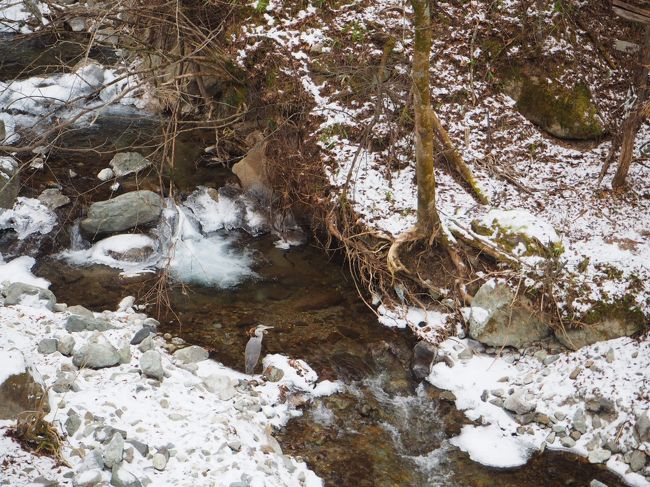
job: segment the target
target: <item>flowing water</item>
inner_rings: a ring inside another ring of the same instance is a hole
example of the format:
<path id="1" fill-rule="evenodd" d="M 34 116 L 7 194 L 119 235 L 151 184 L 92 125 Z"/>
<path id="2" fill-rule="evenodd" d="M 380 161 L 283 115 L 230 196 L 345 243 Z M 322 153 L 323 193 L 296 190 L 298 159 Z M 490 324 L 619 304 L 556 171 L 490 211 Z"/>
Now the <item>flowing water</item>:
<path id="1" fill-rule="evenodd" d="M 125 111 L 100 117 L 95 125 L 61 139 L 45 170 L 25 177 L 26 191 L 37 194 L 54 180 L 61 182 L 65 193 L 76 198 L 73 205 L 58 212 L 65 228 L 46 244 L 38 246 L 39 261 L 35 273 L 50 280 L 58 301 L 83 305 L 95 310 L 114 309 L 121 298 L 131 293 L 150 305 L 146 311 L 161 318 L 162 330 L 208 348 L 213 358 L 241 371 L 248 329 L 258 323 L 275 326 L 264 340 L 264 353 L 279 353 L 306 360 L 322 378 L 345 382 L 344 392 L 314 400 L 277 435 L 285 453 L 302 457 L 329 486 L 586 486 L 595 477 L 611 486 L 622 485 L 614 475 L 571 455 L 548 452 L 534 457 L 525 468 L 504 470 L 490 469 L 470 461 L 467 455 L 449 445 L 448 439 L 457 434 L 465 419 L 435 388 L 414 382 L 408 370 L 414 339 L 407 332 L 380 326 L 374 314 L 361 301 L 344 263 L 337 256 L 329 257 L 319 248 L 308 244 L 287 251 L 276 248 L 270 235 L 254 238 L 237 231 L 222 236 L 232 252 L 249 255 L 254 275 L 229 288 L 174 285 L 160 292 L 160 274 L 153 273 L 125 279 L 117 270 L 101 266 L 73 266 L 53 256 L 59 249 L 86 246 L 75 223 L 87 203 L 110 197 L 109 185 L 99 186 L 94 175 L 107 164 L 114 152 L 135 143 L 147 147 L 160 122 Z M 153 172 L 125 185 L 158 189 L 171 178 L 181 195 L 189 192 L 198 184 L 220 187 L 231 177 L 226 169 L 200 165 L 203 133 L 179 140 L 175 169 L 161 174 Z M 67 173 L 71 167 L 80 175 L 71 179 Z M 78 151 L 92 146 L 94 153 Z"/>

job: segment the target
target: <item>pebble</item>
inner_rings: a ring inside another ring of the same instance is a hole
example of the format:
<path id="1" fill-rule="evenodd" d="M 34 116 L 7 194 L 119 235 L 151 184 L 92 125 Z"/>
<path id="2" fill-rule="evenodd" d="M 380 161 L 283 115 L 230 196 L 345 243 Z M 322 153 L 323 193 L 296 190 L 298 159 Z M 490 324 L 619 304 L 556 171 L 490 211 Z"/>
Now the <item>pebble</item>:
<path id="1" fill-rule="evenodd" d="M 104 168 L 97 174 L 97 178 L 102 181 L 107 181 L 113 178 L 114 177 L 114 173 L 112 169 L 110 168 Z"/>
<path id="2" fill-rule="evenodd" d="M 62 355 L 67 356 L 71 356 L 73 352 L 75 344 L 75 340 L 73 336 L 69 334 L 65 334 L 67 335 L 59 336 L 57 344 L 57 349 Z"/>
<path id="3" fill-rule="evenodd" d="M 583 434 L 578 431 L 572 431 L 570 435 L 570 437 L 577 441 L 578 440 L 581 438 L 582 435 Z"/>
<path id="4" fill-rule="evenodd" d="M 164 376 L 164 371 L 162 367 L 161 357 L 160 353 L 154 350 L 147 350 L 140 358 L 139 364 L 142 372 L 145 376 L 151 377 L 161 381 Z"/>
<path id="5" fill-rule="evenodd" d="M 191 346 L 178 350 L 173 353 L 173 357 L 183 363 L 187 364 L 200 362 L 208 359 L 209 355 L 207 350 L 199 346 L 191 345 Z"/>
<path id="6" fill-rule="evenodd" d="M 632 471 L 637 472 L 644 468 L 646 461 L 646 454 L 640 450 L 636 450 L 631 453 L 630 458 L 629 464 Z"/>
<path id="7" fill-rule="evenodd" d="M 124 444 L 124 440 L 121 434 L 117 432 L 115 432 L 112 437 L 105 449 L 103 457 L 104 464 L 109 468 L 119 464 L 123 458 Z"/>
<path id="8" fill-rule="evenodd" d="M 575 446 L 576 443 L 574 439 L 568 436 L 563 438 L 560 441 L 563 446 L 567 448 L 571 448 Z"/>
<path id="9" fill-rule="evenodd" d="M 575 380 L 578 376 L 580 373 L 582 369 L 578 366 L 579 367 L 574 368 L 572 372 L 570 373 L 569 377 L 571 380 Z"/>
<path id="10" fill-rule="evenodd" d="M 582 420 L 575 420 L 573 423 L 573 428 L 583 434 L 587 432 L 587 426 L 586 421 Z"/>
<path id="11" fill-rule="evenodd" d="M 78 474 L 73 478 L 72 485 L 75 487 L 89 487 L 99 485 L 102 479 L 101 471 L 97 470 L 88 470 L 82 472 Z"/>
<path id="12" fill-rule="evenodd" d="M 155 346 L 152 336 L 146 336 L 148 337 L 144 338 L 138 346 L 138 349 L 142 352 L 146 352 L 151 350 L 156 347 Z"/>
<path id="13" fill-rule="evenodd" d="M 157 453 L 153 455 L 152 463 L 155 470 L 161 471 L 164 470 L 167 464 L 167 457 L 161 453 Z"/>
<path id="14" fill-rule="evenodd" d="M 565 419 L 566 417 L 566 413 L 562 411 L 557 411 L 554 413 L 554 417 L 559 420 L 561 421 Z"/>
<path id="15" fill-rule="evenodd" d="M 609 348 L 609 349 L 606 354 L 606 361 L 609 363 L 613 363 L 615 360 L 615 353 L 613 349 L 614 348 Z"/>
<path id="16" fill-rule="evenodd" d="M 596 415 L 595 415 L 593 416 L 592 417 L 592 427 L 595 429 L 601 428 L 602 426 L 602 421 L 600 417 Z"/>
<path id="17" fill-rule="evenodd" d="M 589 487 L 608 487 L 607 485 L 601 482 L 596 479 L 594 479 L 590 482 Z"/>
<path id="18" fill-rule="evenodd" d="M 553 432 L 551 432 L 546 438 L 546 442 L 550 444 L 554 443 L 556 439 L 556 434 Z"/>
<path id="19" fill-rule="evenodd" d="M 549 365 L 551 364 L 560 358 L 560 355 L 556 355 L 558 354 L 554 355 L 550 355 L 545 358 L 544 357 L 543 364 L 545 365 Z"/>

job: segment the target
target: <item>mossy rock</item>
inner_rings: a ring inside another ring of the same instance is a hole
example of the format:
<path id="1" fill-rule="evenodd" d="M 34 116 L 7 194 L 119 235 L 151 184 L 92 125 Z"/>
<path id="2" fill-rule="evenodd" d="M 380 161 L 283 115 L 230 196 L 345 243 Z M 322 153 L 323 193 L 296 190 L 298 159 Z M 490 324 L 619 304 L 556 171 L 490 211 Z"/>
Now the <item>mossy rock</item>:
<path id="1" fill-rule="evenodd" d="M 490 211 L 480 219 L 474 219 L 471 223 L 471 227 L 474 232 L 488 238 L 506 253 L 519 256 L 537 256 L 548 258 L 559 255 L 564 251 L 561 241 L 552 226 L 536 217 L 527 211 L 519 209 L 509 210 L 501 210 L 495 209 Z"/>
<path id="2" fill-rule="evenodd" d="M 592 100 L 591 94 L 587 86 L 581 83 L 576 84 L 572 87 L 568 87 L 551 78 L 543 76 L 530 75 L 519 69 L 513 69 L 503 77 L 504 81 L 502 87 L 503 91 L 515 100 L 518 111 L 526 118 L 550 134 L 561 139 L 574 140 L 592 140 L 600 138 L 604 132 L 603 127 L 597 116 L 597 109 Z"/>
<path id="3" fill-rule="evenodd" d="M 575 350 L 594 343 L 633 335 L 642 331 L 648 327 L 648 320 L 643 313 L 631 302 L 632 298 L 628 297 L 613 303 L 596 303 L 581 321 L 586 325 L 579 328 L 571 328 L 564 330 L 556 330 L 555 334 L 558 340 L 569 349 Z"/>

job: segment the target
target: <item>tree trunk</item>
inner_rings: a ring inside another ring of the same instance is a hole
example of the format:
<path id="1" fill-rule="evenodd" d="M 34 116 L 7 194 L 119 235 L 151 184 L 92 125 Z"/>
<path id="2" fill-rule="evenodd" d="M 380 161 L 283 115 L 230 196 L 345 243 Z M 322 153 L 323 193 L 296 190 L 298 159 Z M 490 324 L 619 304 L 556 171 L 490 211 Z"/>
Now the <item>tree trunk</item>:
<path id="1" fill-rule="evenodd" d="M 622 131 L 623 132 L 618 167 L 611 186 L 615 189 L 625 186 L 628 172 L 632 161 L 635 138 L 644 118 L 643 109 L 647 94 L 650 54 L 650 26 L 645 26 L 644 42 L 640 54 L 640 61 L 641 67 L 639 75 L 635 84 L 637 88 L 637 98 L 634 107 L 623 124 Z"/>
<path id="2" fill-rule="evenodd" d="M 414 96 L 416 169 L 418 196 L 417 215 L 417 229 L 430 236 L 438 227 L 440 222 L 436 207 L 435 198 L 436 183 L 434 169 L 434 146 L 433 111 L 431 106 L 430 85 L 430 54 L 432 42 L 431 35 L 430 0 L 411 0 L 414 13 L 415 38 L 414 43 L 412 73 Z"/>

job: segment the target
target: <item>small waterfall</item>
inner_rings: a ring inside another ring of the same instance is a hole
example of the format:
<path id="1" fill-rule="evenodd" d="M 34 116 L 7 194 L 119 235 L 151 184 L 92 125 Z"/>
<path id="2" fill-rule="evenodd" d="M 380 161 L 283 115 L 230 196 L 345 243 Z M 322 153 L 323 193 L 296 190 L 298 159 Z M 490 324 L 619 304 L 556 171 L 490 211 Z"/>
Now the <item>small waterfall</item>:
<path id="1" fill-rule="evenodd" d="M 69 235 L 70 233 L 70 250 L 73 251 L 83 250 L 89 247 L 89 243 L 85 240 L 81 234 L 80 227 L 80 219 L 77 219 L 70 228 Z"/>

